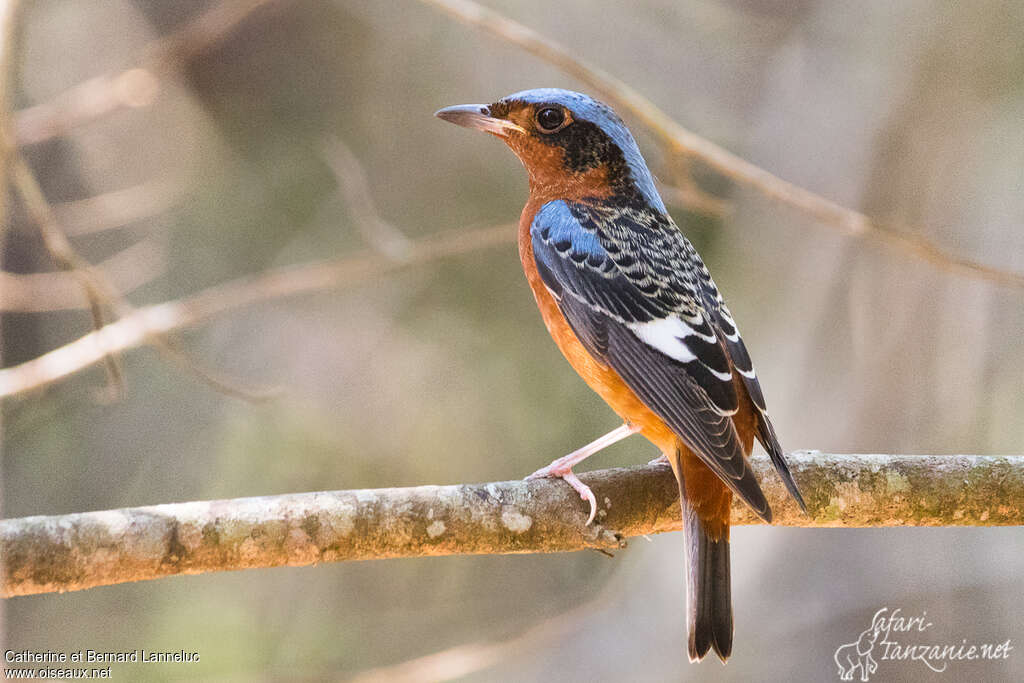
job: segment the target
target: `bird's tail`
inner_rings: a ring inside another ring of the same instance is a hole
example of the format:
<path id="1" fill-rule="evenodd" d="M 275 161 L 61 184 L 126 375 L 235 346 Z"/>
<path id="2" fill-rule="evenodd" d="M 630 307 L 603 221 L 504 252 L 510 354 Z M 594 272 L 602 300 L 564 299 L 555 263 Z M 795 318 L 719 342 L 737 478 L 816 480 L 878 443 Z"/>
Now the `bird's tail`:
<path id="1" fill-rule="evenodd" d="M 690 662 L 700 661 L 712 647 L 724 663 L 731 654 L 733 634 L 733 619 L 731 597 L 730 559 L 727 519 L 723 527 L 723 531 L 717 539 L 712 539 L 694 508 L 687 499 L 684 483 L 679 476 L 687 561 L 687 607 L 688 651 Z"/>

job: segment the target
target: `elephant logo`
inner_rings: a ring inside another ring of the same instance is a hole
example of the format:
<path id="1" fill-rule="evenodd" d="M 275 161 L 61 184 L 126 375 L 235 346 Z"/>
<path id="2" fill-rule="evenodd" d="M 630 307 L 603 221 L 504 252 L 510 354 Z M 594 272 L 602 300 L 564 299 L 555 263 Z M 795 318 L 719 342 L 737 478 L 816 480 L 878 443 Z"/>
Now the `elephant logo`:
<path id="1" fill-rule="evenodd" d="M 861 682 L 868 682 L 870 675 L 877 671 L 878 664 L 872 655 L 872 651 L 879 636 L 883 630 L 877 622 L 861 633 L 856 641 L 842 645 L 836 650 L 834 658 L 838 668 L 839 680 L 852 681 L 859 668 Z"/>

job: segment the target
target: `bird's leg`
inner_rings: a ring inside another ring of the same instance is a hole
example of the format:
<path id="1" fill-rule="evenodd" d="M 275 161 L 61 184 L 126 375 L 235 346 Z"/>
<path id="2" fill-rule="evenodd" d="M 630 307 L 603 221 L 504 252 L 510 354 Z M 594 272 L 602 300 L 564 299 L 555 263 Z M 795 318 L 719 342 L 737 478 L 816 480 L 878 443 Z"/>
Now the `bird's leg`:
<path id="1" fill-rule="evenodd" d="M 663 454 L 658 457 L 648 462 L 648 466 L 649 465 L 669 464 L 668 455 Z"/>
<path id="2" fill-rule="evenodd" d="M 553 477 L 562 478 L 580 494 L 581 499 L 588 501 L 590 505 L 590 514 L 586 523 L 587 526 L 594 520 L 597 510 L 597 504 L 596 499 L 590 487 L 583 483 L 572 470 L 575 465 L 601 450 L 641 430 L 639 427 L 627 423 L 620 426 L 603 436 L 569 454 L 555 460 L 547 466 L 530 475 L 525 479 L 531 479 L 545 477 Z"/>

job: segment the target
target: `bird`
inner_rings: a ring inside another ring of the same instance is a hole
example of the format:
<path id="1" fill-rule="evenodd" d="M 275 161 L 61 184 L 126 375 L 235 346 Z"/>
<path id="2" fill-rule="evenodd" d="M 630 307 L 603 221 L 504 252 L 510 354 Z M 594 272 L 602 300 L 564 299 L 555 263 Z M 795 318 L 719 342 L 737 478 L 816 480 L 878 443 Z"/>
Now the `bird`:
<path id="1" fill-rule="evenodd" d="M 511 94 L 490 104 L 457 105 L 441 109 L 434 115 L 457 125 L 483 131 L 502 140 L 518 157 L 528 173 L 529 195 L 518 225 L 518 250 L 525 274 L 548 332 L 575 371 L 624 422 L 608 434 L 544 467 L 528 477 L 561 477 L 590 503 L 589 526 L 597 510 L 595 495 L 571 468 L 592 454 L 632 434 L 640 434 L 659 449 L 678 481 L 685 544 L 688 648 L 689 661 L 700 661 L 712 648 L 724 664 L 731 654 L 734 628 L 731 595 L 729 529 L 732 495 L 738 496 L 762 520 L 771 523 L 772 512 L 747 459 L 757 438 L 789 492 L 805 512 L 806 508 L 768 415 L 760 382 L 732 314 L 698 252 L 669 215 L 635 139 L 618 115 L 607 105 L 585 94 L 556 88 L 538 88 Z"/>

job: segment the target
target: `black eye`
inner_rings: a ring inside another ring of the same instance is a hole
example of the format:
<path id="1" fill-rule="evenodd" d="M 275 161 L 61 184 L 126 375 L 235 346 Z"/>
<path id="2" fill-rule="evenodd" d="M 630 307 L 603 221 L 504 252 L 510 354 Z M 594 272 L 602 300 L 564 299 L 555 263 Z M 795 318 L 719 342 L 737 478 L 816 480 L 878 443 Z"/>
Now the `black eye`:
<path id="1" fill-rule="evenodd" d="M 535 117 L 538 126 L 542 132 L 553 132 L 559 128 L 565 122 L 565 114 L 560 108 L 546 107 L 538 111 Z"/>

